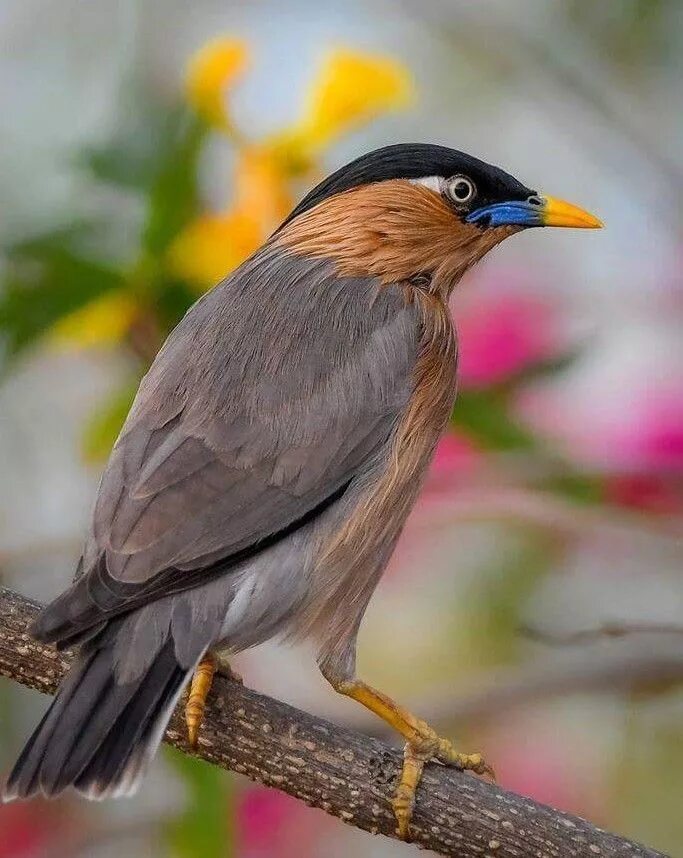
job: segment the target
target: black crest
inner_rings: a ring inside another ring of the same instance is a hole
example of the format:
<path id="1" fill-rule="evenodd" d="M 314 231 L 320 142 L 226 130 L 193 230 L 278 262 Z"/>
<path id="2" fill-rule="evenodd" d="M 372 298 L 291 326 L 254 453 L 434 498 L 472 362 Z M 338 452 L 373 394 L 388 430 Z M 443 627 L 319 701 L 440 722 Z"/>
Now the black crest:
<path id="1" fill-rule="evenodd" d="M 527 199 L 534 192 L 504 171 L 462 152 L 434 144 L 406 143 L 387 146 L 361 156 L 333 173 L 321 182 L 306 195 L 283 222 L 282 227 L 297 216 L 310 209 L 329 197 L 362 185 L 393 179 L 415 179 L 434 175 L 446 177 L 462 174 L 472 179 L 478 187 L 478 204 L 484 205 L 499 201 Z"/>

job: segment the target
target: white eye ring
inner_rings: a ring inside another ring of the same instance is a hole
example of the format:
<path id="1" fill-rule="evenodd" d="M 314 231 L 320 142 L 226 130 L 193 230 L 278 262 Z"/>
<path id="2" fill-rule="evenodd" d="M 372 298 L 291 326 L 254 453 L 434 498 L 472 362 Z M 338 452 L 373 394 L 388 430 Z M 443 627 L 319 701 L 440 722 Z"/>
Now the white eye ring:
<path id="1" fill-rule="evenodd" d="M 461 175 L 457 175 L 448 179 L 446 185 L 446 191 L 451 200 L 457 205 L 461 206 L 467 204 L 476 196 L 477 190 L 472 180 L 465 176 Z"/>

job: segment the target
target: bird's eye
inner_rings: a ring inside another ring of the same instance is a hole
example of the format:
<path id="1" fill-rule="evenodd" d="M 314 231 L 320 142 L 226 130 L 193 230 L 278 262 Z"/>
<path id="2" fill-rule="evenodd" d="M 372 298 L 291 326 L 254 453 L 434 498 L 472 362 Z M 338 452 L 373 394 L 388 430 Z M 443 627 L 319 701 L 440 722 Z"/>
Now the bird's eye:
<path id="1" fill-rule="evenodd" d="M 448 194 L 452 201 L 458 205 L 464 205 L 470 202 L 475 197 L 477 192 L 476 187 L 472 181 L 465 176 L 459 175 L 451 178 L 447 181 L 446 189 Z"/>

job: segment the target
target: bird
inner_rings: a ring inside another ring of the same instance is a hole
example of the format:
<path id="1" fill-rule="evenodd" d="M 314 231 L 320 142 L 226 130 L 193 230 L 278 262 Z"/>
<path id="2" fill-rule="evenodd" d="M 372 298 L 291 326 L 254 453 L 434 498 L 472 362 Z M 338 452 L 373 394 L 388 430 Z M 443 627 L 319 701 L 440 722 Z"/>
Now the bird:
<path id="1" fill-rule="evenodd" d="M 189 689 L 185 711 L 189 745 L 196 744 L 213 675 L 235 654 L 270 639 L 313 642 L 320 671 L 336 691 L 361 703 L 395 729 L 404 740 L 403 765 L 392 801 L 398 836 L 408 840 L 416 792 L 426 762 L 435 761 L 486 776 L 493 772 L 481 754 L 463 754 L 425 722 L 356 675 L 356 640 L 365 610 L 391 556 L 453 408 L 456 396 L 457 340 L 448 299 L 464 274 L 504 239 L 533 227 L 599 228 L 602 222 L 582 209 L 529 188 L 503 170 L 449 147 L 425 143 L 398 143 L 364 154 L 326 177 L 301 200 L 262 247 L 193 305 L 167 338 L 142 382 L 105 468 L 74 580 L 39 616 L 30 630 L 37 641 L 78 652 L 48 711 L 25 746 L 4 786 L 4 800 L 57 795 L 70 788 L 92 800 L 131 794 L 137 789 L 185 688 Z"/>

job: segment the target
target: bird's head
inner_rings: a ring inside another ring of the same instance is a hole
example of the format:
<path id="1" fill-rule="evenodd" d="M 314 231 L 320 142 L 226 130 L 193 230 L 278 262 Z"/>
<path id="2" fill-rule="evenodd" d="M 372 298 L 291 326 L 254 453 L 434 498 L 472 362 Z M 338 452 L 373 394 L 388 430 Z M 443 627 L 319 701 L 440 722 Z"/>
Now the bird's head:
<path id="1" fill-rule="evenodd" d="M 413 281 L 429 282 L 432 290 L 447 294 L 466 270 L 503 239 L 526 228 L 544 226 L 597 228 L 603 225 L 597 218 L 570 204 L 532 190 L 502 170 L 456 150 L 430 144 L 397 144 L 368 153 L 328 176 L 299 203 L 272 238 L 275 244 L 295 254 L 333 260 L 340 274 L 352 276 L 375 276 L 385 283 Z"/>

